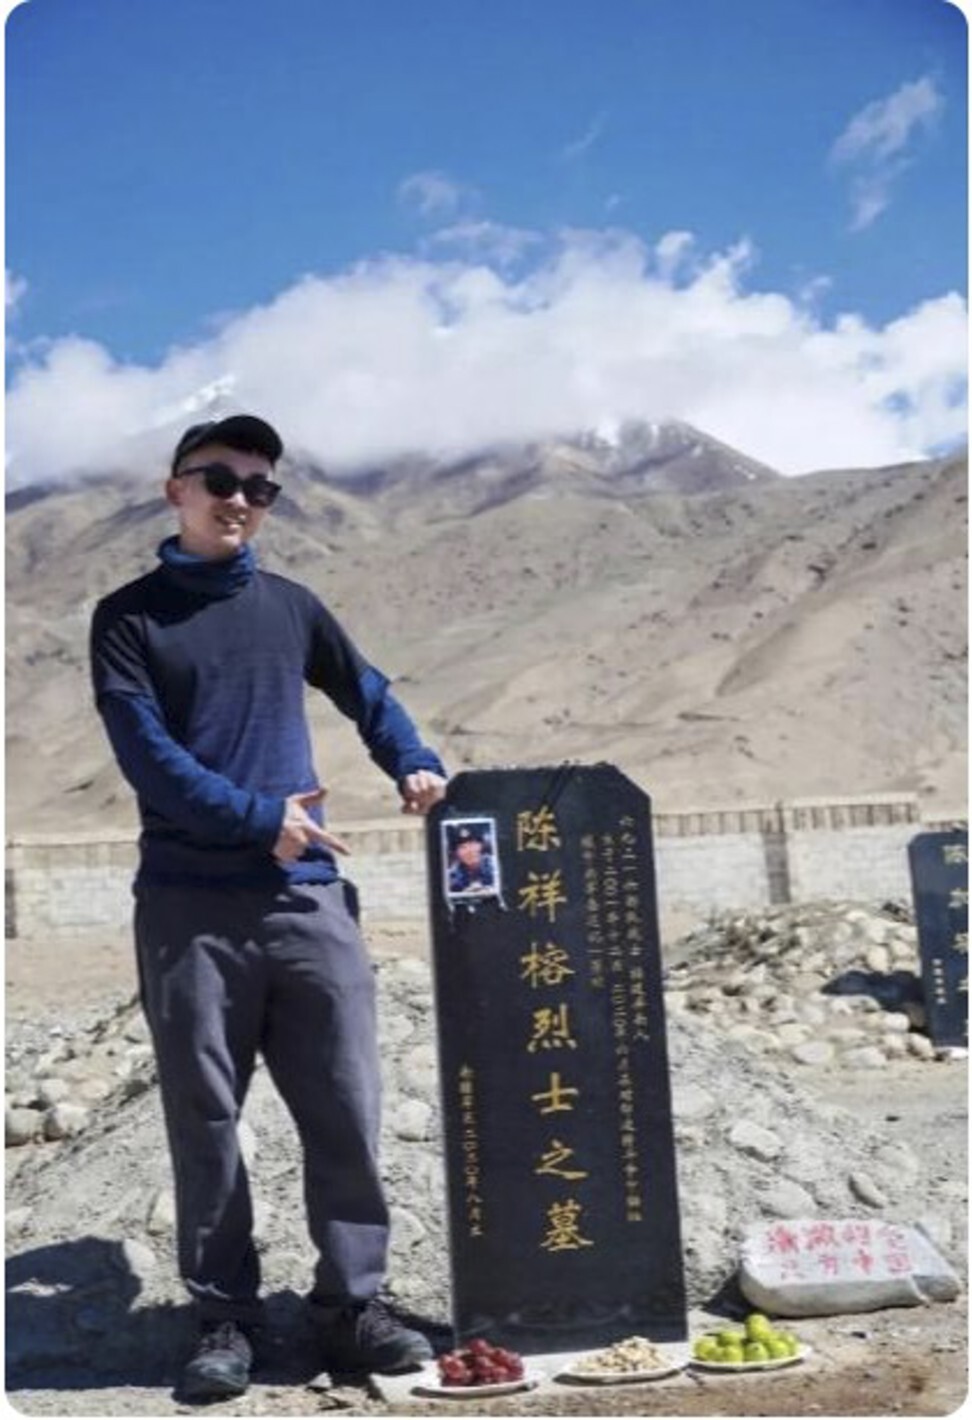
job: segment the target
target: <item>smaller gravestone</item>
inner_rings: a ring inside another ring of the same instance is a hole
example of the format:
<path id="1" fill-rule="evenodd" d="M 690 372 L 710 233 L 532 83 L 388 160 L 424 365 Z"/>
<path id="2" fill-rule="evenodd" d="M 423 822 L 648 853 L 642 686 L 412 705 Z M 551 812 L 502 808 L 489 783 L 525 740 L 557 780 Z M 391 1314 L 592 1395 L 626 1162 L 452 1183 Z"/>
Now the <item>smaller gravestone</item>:
<path id="1" fill-rule="evenodd" d="M 929 1035 L 935 1046 L 967 1047 L 968 860 L 966 830 L 918 834 L 909 845 L 909 857 Z"/>
<path id="2" fill-rule="evenodd" d="M 928 1302 L 954 1300 L 960 1290 L 957 1275 L 922 1232 L 914 1228 L 874 1219 L 813 1219 L 769 1221 L 751 1226 L 743 1238 L 739 1277 L 742 1293 L 753 1306 L 775 1316 L 795 1317 L 859 1312 Z"/>

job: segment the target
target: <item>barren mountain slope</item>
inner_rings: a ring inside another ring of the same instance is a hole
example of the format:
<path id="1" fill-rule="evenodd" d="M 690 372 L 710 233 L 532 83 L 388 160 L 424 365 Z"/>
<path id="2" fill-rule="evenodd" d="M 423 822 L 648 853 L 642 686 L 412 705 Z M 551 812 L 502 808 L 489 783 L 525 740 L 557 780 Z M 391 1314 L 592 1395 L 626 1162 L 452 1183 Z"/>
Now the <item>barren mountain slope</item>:
<path id="1" fill-rule="evenodd" d="M 433 476 L 419 461 L 353 485 L 295 465 L 284 470 L 287 491 L 261 539 L 262 565 L 314 585 L 369 656 L 397 681 L 401 696 L 452 767 L 608 758 L 640 781 L 662 808 L 804 795 L 913 790 L 948 811 L 962 806 L 965 782 L 965 460 L 781 479 L 746 466 L 705 477 L 716 489 L 694 495 L 662 490 L 632 466 L 610 470 L 569 444 L 574 473 L 565 478 L 562 444 L 505 458 L 498 497 L 495 455 Z M 118 778 L 90 703 L 85 662 L 87 627 L 94 602 L 106 589 L 153 566 L 155 544 L 170 530 L 171 517 L 145 477 L 15 499 L 8 511 L 8 830 L 14 833 L 134 823 L 131 796 Z M 311 699 L 312 721 L 335 820 L 374 816 L 394 810 L 394 791 L 358 750 L 354 733 L 322 697 Z"/>

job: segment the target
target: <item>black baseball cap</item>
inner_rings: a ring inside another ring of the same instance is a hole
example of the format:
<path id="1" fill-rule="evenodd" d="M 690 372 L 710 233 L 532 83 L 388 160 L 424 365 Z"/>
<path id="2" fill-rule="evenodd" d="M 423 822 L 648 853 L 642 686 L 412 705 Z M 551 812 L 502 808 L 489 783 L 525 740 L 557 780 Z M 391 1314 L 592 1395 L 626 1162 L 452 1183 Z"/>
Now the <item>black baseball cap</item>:
<path id="1" fill-rule="evenodd" d="M 283 453 L 283 442 L 270 424 L 256 416 L 246 415 L 235 415 L 219 420 L 213 420 L 191 426 L 182 435 L 174 451 L 172 462 L 173 471 L 185 456 L 206 444 L 220 443 L 232 448 L 247 452 L 253 451 L 262 454 L 274 465 Z"/>

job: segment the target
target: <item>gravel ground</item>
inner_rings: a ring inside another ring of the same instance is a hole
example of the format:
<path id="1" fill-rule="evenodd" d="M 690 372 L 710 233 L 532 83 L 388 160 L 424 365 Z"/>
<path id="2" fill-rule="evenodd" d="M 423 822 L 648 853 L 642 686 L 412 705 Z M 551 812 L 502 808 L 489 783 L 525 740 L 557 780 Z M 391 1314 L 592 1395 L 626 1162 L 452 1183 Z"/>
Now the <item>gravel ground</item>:
<path id="1" fill-rule="evenodd" d="M 339 1410 L 352 1415 L 494 1414 L 499 1415 L 946 1415 L 957 1409 L 967 1392 L 967 1313 L 964 1295 L 952 1304 L 816 1319 L 793 1324 L 813 1354 L 796 1368 L 757 1376 L 706 1375 L 692 1371 L 651 1383 L 602 1387 L 546 1386 L 508 1398 L 427 1400 L 389 1400 L 366 1382 L 322 1389 L 314 1384 L 317 1369 L 310 1339 L 299 1331 L 298 1278 L 282 1286 L 283 1269 L 269 1272 L 271 1325 L 261 1365 L 246 1397 L 206 1407 L 225 1415 L 312 1415 Z M 165 1162 L 150 1092 L 126 1106 L 127 1113 L 101 1119 L 89 1137 L 8 1150 L 8 1326 L 23 1277 L 35 1303 L 57 1299 L 58 1264 L 46 1276 L 37 1259 L 83 1234 L 113 1236 L 104 1219 L 113 1207 L 119 1220 L 114 1235 L 132 1240 L 125 1200 L 145 1189 L 147 1176 L 165 1180 Z M 869 1138 L 903 1145 L 922 1161 L 923 1172 L 912 1196 L 897 1200 L 909 1222 L 952 1205 L 956 1234 L 965 1237 L 967 1095 L 964 1065 L 902 1059 L 877 1072 L 800 1071 L 799 1091 L 775 1080 L 766 1097 L 778 1112 L 793 1112 L 794 1127 L 811 1140 L 843 1119 L 861 1149 Z M 8 1336 L 8 1400 L 23 1414 L 96 1416 L 181 1414 L 189 1410 L 171 1391 L 187 1321 L 166 1255 L 170 1240 L 164 1232 L 151 1238 L 160 1258 L 148 1283 L 157 1289 L 159 1352 L 154 1358 L 142 1344 L 129 1348 L 130 1365 L 103 1362 L 125 1353 L 124 1338 L 94 1328 L 68 1363 L 42 1336 Z M 68 949 L 49 944 L 12 943 L 6 964 L 8 1052 L 42 1048 L 55 1025 L 65 1034 L 96 1028 L 131 989 L 131 968 L 126 943 L 75 944 Z M 399 1117 L 406 1072 L 412 1105 L 428 1101 L 416 1095 L 415 1051 L 425 1049 L 418 1006 L 425 983 L 421 936 L 391 927 L 370 932 L 381 980 L 395 984 L 394 1036 L 408 1007 L 412 1037 L 389 1042 L 390 1114 Z M 441 1242 L 431 1224 L 428 1238 L 416 1234 L 400 1245 L 393 1267 L 394 1291 L 409 1310 L 431 1322 L 434 1340 L 448 1343 Z M 390 1190 L 405 1233 L 414 1205 L 407 1188 L 434 1189 L 438 1155 L 432 1126 L 424 1139 L 389 1137 Z M 266 1222 L 268 1257 L 285 1251 L 284 1262 L 307 1261 L 284 1226 L 291 1208 L 282 1202 L 278 1219 Z M 690 1031 L 683 1039 L 681 1073 L 712 1077 L 712 1062 Z M 755 1080 L 766 1067 L 758 1059 L 729 1051 L 725 1068 Z M 683 1215 L 694 1221 L 707 1194 L 698 1192 L 693 1171 L 689 1183 L 683 1178 Z M 759 1181 L 737 1161 L 735 1177 L 744 1202 Z M 693 1331 L 716 1319 L 694 1295 Z M 700 1167 L 713 1147 L 701 1135 L 690 1142 Z M 688 1261 L 697 1294 L 705 1269 Z M 256 1118 L 258 1131 L 277 1128 L 270 1114 Z M 10 1361 L 19 1346 L 28 1363 L 15 1368 Z M 708 1192 L 726 1185 L 711 1175 Z M 45 1306 L 27 1316 L 51 1315 Z"/>

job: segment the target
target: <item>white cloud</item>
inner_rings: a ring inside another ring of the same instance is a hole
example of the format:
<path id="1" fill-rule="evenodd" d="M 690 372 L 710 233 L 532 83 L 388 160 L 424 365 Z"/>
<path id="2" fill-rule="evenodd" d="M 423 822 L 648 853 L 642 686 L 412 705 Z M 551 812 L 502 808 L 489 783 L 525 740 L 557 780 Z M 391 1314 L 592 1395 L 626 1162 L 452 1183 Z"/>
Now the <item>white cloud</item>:
<path id="1" fill-rule="evenodd" d="M 657 242 L 654 250 L 658 274 L 665 280 L 673 278 L 682 267 L 694 244 L 694 238 L 691 232 L 681 230 L 667 232 Z"/>
<path id="2" fill-rule="evenodd" d="M 724 251 L 701 251 L 691 232 L 668 232 L 650 248 L 629 231 L 563 232 L 515 270 L 466 255 L 445 259 L 393 256 L 363 263 L 332 277 L 307 276 L 264 305 L 226 319 L 219 330 L 192 348 L 173 351 L 157 368 L 120 364 L 93 341 L 54 340 L 13 372 L 6 404 L 12 483 L 66 475 L 80 467 L 117 466 L 136 435 L 160 466 L 175 432 L 158 428 L 160 411 L 175 410 L 198 391 L 231 381 L 235 405 L 262 413 L 279 425 L 289 445 L 335 468 L 414 449 L 456 453 L 489 441 L 608 426 L 629 418 L 681 418 L 788 474 L 829 466 L 892 463 L 920 456 L 963 434 L 967 305 L 954 293 L 931 299 L 880 327 L 849 313 L 828 324 L 803 299 L 754 287 L 755 251 L 745 240 Z"/>
<path id="3" fill-rule="evenodd" d="M 933 126 L 945 102 L 932 77 L 925 76 L 915 81 L 904 83 L 891 96 L 869 103 L 853 117 L 834 144 L 829 155 L 832 166 L 847 171 L 851 175 L 852 230 L 861 230 L 872 224 L 889 204 L 894 183 L 911 160 L 909 149 L 919 132 Z"/>
<path id="4" fill-rule="evenodd" d="M 440 216 L 454 213 L 462 206 L 467 196 L 471 195 L 471 189 L 435 169 L 414 173 L 402 180 L 397 189 L 398 198 L 402 203 L 416 207 L 423 216 Z"/>
<path id="5" fill-rule="evenodd" d="M 486 220 L 461 222 L 432 233 L 428 240 L 429 246 L 452 247 L 466 253 L 468 257 L 478 257 L 486 261 L 493 261 L 502 267 L 507 267 L 523 256 L 528 249 L 543 240 L 539 233 Z"/>
<path id="6" fill-rule="evenodd" d="M 13 313 L 27 290 L 27 283 L 25 279 L 17 276 L 8 269 L 5 269 L 5 306 L 8 316 Z"/>
<path id="7" fill-rule="evenodd" d="M 854 116 L 835 144 L 831 154 L 837 162 L 847 162 L 865 159 L 879 161 L 890 159 L 904 150 L 918 125 L 927 126 L 943 107 L 943 100 L 933 80 L 927 76 L 916 81 L 903 84 L 887 98 L 870 103 Z"/>
<path id="8" fill-rule="evenodd" d="M 561 151 L 560 156 L 563 161 L 572 162 L 584 157 L 597 142 L 603 134 L 606 124 L 606 115 L 602 113 L 595 116 L 582 135 L 564 146 Z"/>

